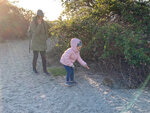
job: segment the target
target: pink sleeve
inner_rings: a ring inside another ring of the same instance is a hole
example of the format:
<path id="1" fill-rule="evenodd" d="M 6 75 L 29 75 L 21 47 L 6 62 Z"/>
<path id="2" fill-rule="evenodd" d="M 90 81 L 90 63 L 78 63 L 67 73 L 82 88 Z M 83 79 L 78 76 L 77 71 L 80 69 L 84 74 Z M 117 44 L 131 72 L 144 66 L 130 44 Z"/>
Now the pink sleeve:
<path id="1" fill-rule="evenodd" d="M 71 66 L 73 66 L 73 64 L 70 59 L 71 53 L 71 51 L 69 50 L 65 52 L 64 57 L 63 55 L 66 65 Z"/>
<path id="2" fill-rule="evenodd" d="M 80 55 L 80 54 L 79 52 L 77 60 L 82 66 L 86 66 L 87 64 L 85 61 L 84 62 Z"/>

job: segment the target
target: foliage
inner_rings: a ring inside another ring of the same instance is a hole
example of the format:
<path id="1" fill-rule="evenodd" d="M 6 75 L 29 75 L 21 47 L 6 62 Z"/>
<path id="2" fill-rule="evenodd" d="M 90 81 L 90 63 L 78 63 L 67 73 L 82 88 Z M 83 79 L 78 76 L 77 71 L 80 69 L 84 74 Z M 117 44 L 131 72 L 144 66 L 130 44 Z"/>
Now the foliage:
<path id="1" fill-rule="evenodd" d="M 148 44 L 150 33 L 150 10 L 148 1 L 144 2 L 137 1 L 131 0 L 62 0 L 65 10 L 61 16 L 65 15 L 66 19 L 64 21 L 60 16 L 60 19 L 50 28 L 52 36 L 58 37 L 59 41 L 58 47 L 60 47 L 60 50 L 63 51 L 71 45 L 69 43 L 71 38 L 76 37 L 82 40 L 84 45 L 81 54 L 85 59 L 99 62 L 103 62 L 106 65 L 107 61 L 110 66 L 113 61 L 117 62 L 114 67 L 120 66 L 120 70 L 122 66 L 126 71 L 128 75 L 133 74 L 131 75 L 135 75 L 130 77 L 126 76 L 128 79 L 134 79 L 133 83 L 136 81 L 140 80 L 140 84 L 143 79 L 149 71 L 150 63 L 150 50 Z M 108 68 L 109 71 L 109 65 Z"/>
<path id="2" fill-rule="evenodd" d="M 0 32 L 1 36 L 0 37 L 4 39 L 3 40 L 7 39 L 20 38 L 25 38 L 26 36 L 26 34 L 28 27 L 30 21 L 32 16 L 33 16 L 33 12 L 29 10 L 26 10 L 22 8 L 18 8 L 18 7 L 13 5 L 7 1 L 5 0 L 1 0 L 0 3 Z"/>
<path id="3" fill-rule="evenodd" d="M 147 53 L 148 53 L 148 50 L 146 46 L 146 41 L 144 40 L 144 36 L 141 35 L 144 34 L 138 31 L 134 31 L 128 28 L 124 28 L 118 24 L 113 24 L 107 25 L 107 24 L 101 27 L 100 27 L 94 38 L 93 37 L 88 46 L 88 47 L 91 52 L 91 54 L 89 51 L 90 56 L 101 59 L 102 58 L 110 58 L 121 57 L 123 58 L 132 65 L 132 64 L 137 66 L 141 64 L 146 64 L 148 65 L 150 61 L 150 59 Z"/>

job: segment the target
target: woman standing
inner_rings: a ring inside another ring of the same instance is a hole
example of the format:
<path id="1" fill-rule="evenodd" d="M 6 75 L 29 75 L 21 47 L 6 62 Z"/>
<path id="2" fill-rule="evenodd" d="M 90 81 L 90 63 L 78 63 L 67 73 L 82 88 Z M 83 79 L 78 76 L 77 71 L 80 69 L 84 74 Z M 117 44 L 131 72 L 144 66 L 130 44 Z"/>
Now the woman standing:
<path id="1" fill-rule="evenodd" d="M 32 61 L 33 68 L 33 72 L 38 73 L 37 69 L 36 68 L 37 61 L 38 57 L 39 52 L 40 53 L 42 60 L 43 70 L 45 74 L 50 75 L 47 70 L 46 61 L 46 51 L 47 47 L 46 45 L 46 41 L 48 37 L 48 23 L 47 25 L 46 21 L 43 20 L 44 14 L 42 10 L 38 10 L 37 13 L 38 14 L 34 17 L 33 18 L 30 24 L 28 32 L 31 38 L 31 50 L 33 50 L 33 63 Z"/>

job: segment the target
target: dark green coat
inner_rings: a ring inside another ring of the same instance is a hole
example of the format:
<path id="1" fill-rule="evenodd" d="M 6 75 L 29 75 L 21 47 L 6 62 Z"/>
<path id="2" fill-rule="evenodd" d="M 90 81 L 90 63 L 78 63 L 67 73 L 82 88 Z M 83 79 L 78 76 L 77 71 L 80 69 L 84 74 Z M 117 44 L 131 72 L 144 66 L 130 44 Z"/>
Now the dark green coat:
<path id="1" fill-rule="evenodd" d="M 31 45 L 30 43 L 31 50 L 36 51 L 45 51 L 47 48 L 46 41 L 48 37 L 48 26 L 47 21 L 46 23 L 43 19 L 43 22 L 41 24 L 37 24 L 37 20 L 36 17 L 33 17 L 33 18 L 31 22 L 29 27 L 28 34 L 30 34 L 31 40 Z"/>

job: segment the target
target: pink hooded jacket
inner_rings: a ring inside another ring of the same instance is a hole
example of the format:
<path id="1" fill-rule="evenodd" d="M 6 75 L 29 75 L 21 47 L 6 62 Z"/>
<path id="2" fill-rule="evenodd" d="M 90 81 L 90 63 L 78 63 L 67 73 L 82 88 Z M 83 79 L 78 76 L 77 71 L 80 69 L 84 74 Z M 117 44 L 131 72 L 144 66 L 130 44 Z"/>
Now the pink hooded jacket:
<path id="1" fill-rule="evenodd" d="M 80 52 L 77 48 L 77 44 L 81 41 L 80 40 L 76 38 L 72 38 L 74 39 L 71 39 L 71 48 L 67 49 L 63 54 L 60 60 L 60 63 L 64 65 L 72 67 L 74 62 L 77 60 L 82 66 L 86 66 L 87 65 L 86 62 L 84 62 L 80 56 Z"/>

